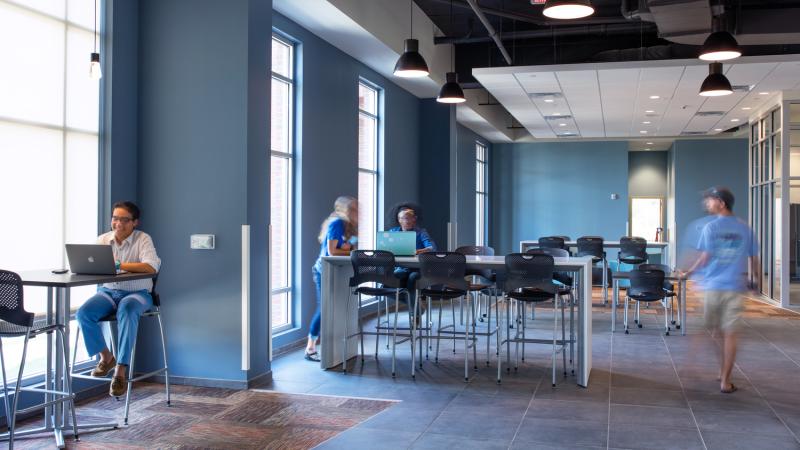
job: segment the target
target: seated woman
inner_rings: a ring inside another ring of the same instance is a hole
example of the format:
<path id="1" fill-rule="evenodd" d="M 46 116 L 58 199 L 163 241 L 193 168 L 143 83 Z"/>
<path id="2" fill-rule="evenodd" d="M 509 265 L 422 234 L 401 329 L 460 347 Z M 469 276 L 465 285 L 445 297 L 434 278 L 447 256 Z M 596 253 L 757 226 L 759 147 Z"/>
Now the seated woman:
<path id="1" fill-rule="evenodd" d="M 419 206 L 413 203 L 407 202 L 396 205 L 392 210 L 392 221 L 394 221 L 395 226 L 389 229 L 389 231 L 412 231 L 416 232 L 416 254 L 432 251 L 436 251 L 436 245 L 425 228 L 418 226 L 418 222 L 421 217 L 421 210 Z M 405 281 L 405 287 L 408 289 L 411 300 L 409 307 L 410 312 L 414 310 L 416 281 L 419 277 L 419 271 L 403 267 L 397 267 L 395 271 L 395 275 Z M 417 320 L 422 312 L 422 304 L 417 311 Z M 401 300 L 406 299 L 402 295 Z"/>

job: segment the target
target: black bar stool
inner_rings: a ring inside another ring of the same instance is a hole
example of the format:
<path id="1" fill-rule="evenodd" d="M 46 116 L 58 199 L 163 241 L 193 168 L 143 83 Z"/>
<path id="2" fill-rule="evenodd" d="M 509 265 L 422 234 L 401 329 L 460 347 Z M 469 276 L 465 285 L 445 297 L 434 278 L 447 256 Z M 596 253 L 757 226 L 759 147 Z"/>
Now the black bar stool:
<path id="1" fill-rule="evenodd" d="M 629 300 L 633 300 L 637 302 L 637 307 L 639 302 L 651 302 L 663 300 L 667 293 L 664 287 L 664 283 L 665 273 L 661 270 L 651 270 L 637 269 L 630 272 L 630 283 L 625 300 L 624 319 L 624 324 L 625 334 L 629 334 L 628 323 L 628 304 Z M 665 334 L 669 335 L 668 315 L 665 307 Z"/>
<path id="2" fill-rule="evenodd" d="M 39 410 L 55 404 L 66 403 L 71 413 L 73 431 L 75 440 L 79 440 L 76 415 L 70 373 L 70 365 L 64 324 L 48 324 L 45 318 L 35 320 L 34 314 L 26 311 L 24 307 L 23 282 L 17 273 L 0 269 L 0 368 L 2 372 L 4 403 L 8 427 L 8 433 L 1 438 L 9 440 L 9 450 L 13 449 L 17 413 L 25 414 Z M 57 391 L 49 390 L 49 385 L 43 389 L 22 387 L 22 382 L 29 340 L 43 334 L 49 334 L 55 332 L 63 355 L 65 391 Z M 14 390 L 10 390 L 7 381 L 2 342 L 3 338 L 13 338 L 24 337 L 22 357 Z M 21 391 L 39 393 L 52 396 L 52 400 L 17 411 L 19 396 Z M 13 402 L 8 401 L 13 394 Z"/>
<path id="3" fill-rule="evenodd" d="M 577 239 L 577 256 L 580 257 L 588 256 L 592 258 L 593 265 L 602 262 L 601 287 L 603 288 L 604 304 L 605 306 L 607 300 L 608 278 L 608 273 L 606 253 L 604 250 L 604 241 L 603 237 L 597 236 L 584 236 Z"/>

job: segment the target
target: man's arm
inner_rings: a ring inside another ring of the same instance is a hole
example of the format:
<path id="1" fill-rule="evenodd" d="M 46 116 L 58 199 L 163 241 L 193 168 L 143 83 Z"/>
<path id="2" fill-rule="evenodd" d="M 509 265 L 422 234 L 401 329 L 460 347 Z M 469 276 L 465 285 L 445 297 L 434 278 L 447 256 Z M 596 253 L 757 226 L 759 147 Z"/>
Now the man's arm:
<path id="1" fill-rule="evenodd" d="M 130 272 L 139 273 L 157 273 L 160 267 L 161 261 L 156 252 L 153 242 L 149 235 L 142 233 L 140 236 L 138 261 L 131 261 L 121 262 L 120 269 Z"/>
<path id="2" fill-rule="evenodd" d="M 688 276 L 700 268 L 702 268 L 708 261 L 710 255 L 706 252 L 702 252 L 697 259 L 692 265 L 691 267 L 684 272 L 686 276 Z"/>

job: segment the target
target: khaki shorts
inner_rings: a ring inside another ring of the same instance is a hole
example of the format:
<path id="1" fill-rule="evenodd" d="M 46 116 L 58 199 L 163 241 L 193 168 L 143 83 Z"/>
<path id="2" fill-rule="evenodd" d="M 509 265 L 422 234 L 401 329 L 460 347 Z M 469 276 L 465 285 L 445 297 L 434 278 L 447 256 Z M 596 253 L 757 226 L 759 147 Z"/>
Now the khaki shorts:
<path id="1" fill-rule="evenodd" d="M 705 310 L 705 327 L 713 329 L 719 329 L 725 331 L 735 331 L 739 323 L 739 318 L 743 308 L 743 298 L 740 292 L 734 291 L 707 291 L 704 296 Z"/>

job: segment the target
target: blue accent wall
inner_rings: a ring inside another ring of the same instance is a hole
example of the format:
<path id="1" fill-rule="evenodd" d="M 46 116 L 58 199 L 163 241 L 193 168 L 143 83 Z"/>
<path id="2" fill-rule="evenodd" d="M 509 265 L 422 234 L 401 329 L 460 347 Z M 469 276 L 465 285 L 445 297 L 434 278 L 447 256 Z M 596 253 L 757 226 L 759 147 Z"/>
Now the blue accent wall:
<path id="1" fill-rule="evenodd" d="M 419 108 L 420 129 L 419 134 L 419 167 L 418 165 L 420 201 L 424 214 L 422 225 L 428 230 L 432 238 L 436 243 L 439 250 L 447 250 L 447 224 L 450 220 L 450 164 L 451 128 L 455 130 L 455 108 L 439 103 L 434 99 L 425 99 L 420 101 Z"/>
<path id="2" fill-rule="evenodd" d="M 159 284 L 170 353 L 171 374 L 181 377 L 243 381 L 268 371 L 266 329 L 267 275 L 266 269 L 269 165 L 268 91 L 271 17 L 271 2 L 252 0 L 220 2 L 210 0 L 140 1 L 139 15 L 138 196 L 143 211 L 142 226 L 151 233 L 163 263 Z M 241 224 L 251 225 L 251 260 L 253 275 L 250 290 L 252 371 L 241 371 Z M 140 362 L 145 370 L 159 359 L 156 329 L 150 323 L 142 328 Z M 216 249 L 212 251 L 189 250 L 189 235 L 195 233 L 216 234 Z"/>
<path id="3" fill-rule="evenodd" d="M 628 214 L 628 151 L 626 142 L 605 141 L 601 142 L 563 142 L 520 144 L 494 144 L 490 160 L 492 191 L 490 195 L 492 206 L 491 244 L 499 254 L 519 251 L 519 241 L 550 235 L 567 235 L 574 238 L 584 235 L 598 235 L 613 241 L 625 234 Z M 610 200 L 611 193 L 619 194 L 618 200 Z"/>
<path id="4" fill-rule="evenodd" d="M 456 147 L 458 152 L 457 197 L 457 246 L 470 245 L 475 245 L 476 231 L 476 142 L 479 141 L 486 145 L 490 155 L 491 153 L 491 144 L 487 140 L 471 130 L 457 123 Z"/>
<path id="5" fill-rule="evenodd" d="M 293 293 L 299 307 L 294 316 L 295 328 L 274 338 L 277 348 L 307 336 L 309 321 L 316 308 L 316 294 L 310 271 L 321 249 L 317 239 L 321 223 L 332 212 L 334 200 L 341 195 L 357 196 L 358 190 L 358 83 L 361 78 L 382 89 L 382 104 L 381 141 L 383 146 L 382 177 L 378 183 L 382 185 L 383 201 L 379 206 L 378 216 L 382 218 L 390 206 L 403 200 L 420 201 L 419 169 L 420 161 L 418 146 L 421 139 L 420 100 L 353 58 L 282 15 L 273 13 L 273 27 L 296 42 L 299 62 L 297 84 L 298 97 L 296 150 L 297 157 L 295 193 L 296 197 L 294 255 L 295 286 Z"/>
<path id="6" fill-rule="evenodd" d="M 702 203 L 701 192 L 711 186 L 727 186 L 735 196 L 734 214 L 747 221 L 748 197 L 748 139 L 723 139 L 707 140 L 678 140 L 673 144 L 675 175 L 675 215 L 678 243 L 686 235 L 688 225 L 693 221 L 706 215 Z"/>

